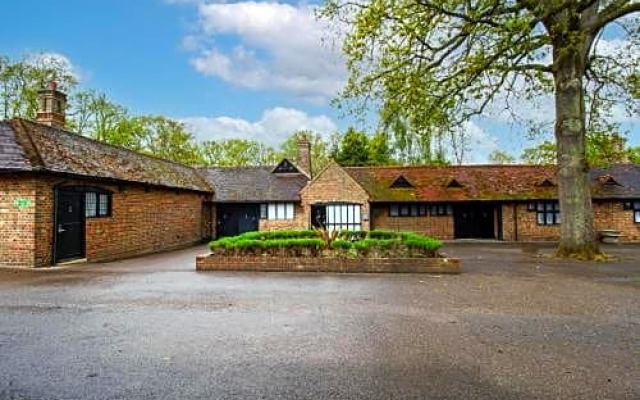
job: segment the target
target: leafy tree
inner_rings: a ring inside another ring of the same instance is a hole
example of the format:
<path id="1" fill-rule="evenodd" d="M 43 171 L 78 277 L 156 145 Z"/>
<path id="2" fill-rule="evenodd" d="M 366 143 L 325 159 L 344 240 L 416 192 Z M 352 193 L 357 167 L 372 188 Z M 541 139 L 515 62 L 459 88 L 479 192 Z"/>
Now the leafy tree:
<path id="1" fill-rule="evenodd" d="M 516 160 L 515 159 L 512 155 L 505 151 L 499 150 L 494 150 L 489 156 L 489 160 L 491 163 L 500 164 L 514 164 Z"/>
<path id="2" fill-rule="evenodd" d="M 129 123 L 134 127 L 132 133 L 136 136 L 135 147 L 138 147 L 143 152 L 162 158 L 189 165 L 198 165 L 202 164 L 202 155 L 193 135 L 186 131 L 184 124 L 166 117 L 157 115 L 158 116 L 141 116 L 132 118 Z"/>
<path id="3" fill-rule="evenodd" d="M 320 135 L 310 131 L 302 130 L 293 133 L 292 135 L 283 142 L 277 156 L 279 159 L 286 158 L 293 161 L 296 160 L 297 154 L 297 146 L 300 136 L 304 136 L 311 144 L 312 174 L 314 176 L 328 164 L 330 160 L 330 156 L 329 143 Z"/>
<path id="4" fill-rule="evenodd" d="M 92 90 L 87 90 L 76 93 L 71 98 L 71 105 L 72 105 L 67 123 L 69 129 L 103 142 L 125 146 L 135 150 L 140 148 L 134 145 L 132 138 L 134 133 L 123 128 L 133 128 L 126 108 L 109 100 L 105 94 Z"/>
<path id="5" fill-rule="evenodd" d="M 586 140 L 586 155 L 588 164 L 596 166 L 604 166 L 616 163 L 623 163 L 634 162 L 634 149 L 626 147 L 627 139 L 617 133 L 601 132 L 592 132 L 587 135 Z M 557 160 L 557 147 L 555 143 L 551 141 L 545 141 L 540 144 L 531 148 L 525 149 L 521 158 L 525 162 L 531 164 L 556 164 Z"/>
<path id="6" fill-rule="evenodd" d="M 341 138 L 340 146 L 332 156 L 337 163 L 344 166 L 365 166 L 370 164 L 369 147 L 369 140 L 367 134 L 364 132 L 355 130 L 354 128 L 349 128 Z"/>
<path id="7" fill-rule="evenodd" d="M 367 146 L 367 151 L 369 159 L 367 164 L 378 166 L 388 165 L 393 163 L 392 156 L 392 151 L 390 147 L 389 142 L 387 135 L 383 132 L 379 132 L 369 139 Z"/>
<path id="8" fill-rule="evenodd" d="M 272 165 L 277 162 L 278 157 L 273 149 L 258 141 L 243 139 L 228 139 L 216 141 L 214 140 L 204 141 L 201 145 L 204 166 L 249 166 Z"/>
<path id="9" fill-rule="evenodd" d="M 637 47 L 640 34 L 637 18 L 621 18 L 640 10 L 640 3 L 634 0 L 450 0 L 445 2 L 432 0 L 373 0 L 365 2 L 345 2 L 341 0 L 327 0 L 320 13 L 347 28 L 343 46 L 350 78 L 342 94 L 342 103 L 362 108 L 362 101 L 371 100 L 380 106 L 382 115 L 401 115 L 417 128 L 459 125 L 484 111 L 493 100 L 518 94 L 526 99 L 550 91 L 555 96 L 559 199 L 563 217 L 558 254 L 562 256 L 580 255 L 592 257 L 599 252 L 595 232 L 593 211 L 587 177 L 585 126 L 586 114 L 585 90 L 597 94 L 591 98 L 596 102 L 607 95 L 632 97 L 628 79 L 637 78 L 640 58 L 622 54 L 611 57 L 597 49 L 605 28 L 615 22 L 622 28 L 617 31 Z"/>
<path id="10" fill-rule="evenodd" d="M 38 54 L 23 57 L 19 60 L 12 60 L 8 57 L 0 56 L 0 116 L 6 119 L 14 117 L 20 117 L 35 120 L 38 107 L 38 91 L 46 87 L 49 82 L 56 81 L 60 89 L 68 92 L 77 86 L 77 81 L 68 64 L 62 59 L 44 54 Z"/>

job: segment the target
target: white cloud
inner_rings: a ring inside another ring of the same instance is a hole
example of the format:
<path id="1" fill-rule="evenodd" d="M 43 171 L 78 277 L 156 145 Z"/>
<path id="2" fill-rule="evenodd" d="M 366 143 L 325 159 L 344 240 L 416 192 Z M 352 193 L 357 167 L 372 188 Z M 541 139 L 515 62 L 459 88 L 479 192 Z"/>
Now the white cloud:
<path id="1" fill-rule="evenodd" d="M 463 164 L 481 164 L 489 162 L 489 155 L 496 150 L 500 150 L 497 138 L 484 130 L 472 121 L 468 121 L 459 130 L 458 141 L 462 137 L 464 147 L 463 160 Z M 450 142 L 448 147 L 449 158 L 454 162 L 457 158 L 452 145 Z"/>
<path id="2" fill-rule="evenodd" d="M 313 6 L 303 4 L 295 5 L 281 3 L 244 1 L 236 3 L 201 3 L 198 7 L 199 21 L 196 34 L 187 36 L 183 42 L 183 47 L 197 53 L 192 60 L 192 64 L 197 71 L 205 75 L 216 77 L 234 85 L 254 89 L 277 89 L 314 102 L 325 101 L 335 96 L 345 82 L 346 74 L 343 59 L 338 49 L 323 45 L 323 23 L 315 19 Z"/>
<path id="3" fill-rule="evenodd" d="M 41 53 L 36 53 L 30 54 L 27 58 L 27 62 L 35 66 L 56 68 L 67 72 L 73 76 L 79 82 L 86 78 L 86 74 L 81 71 L 78 66 L 74 65 L 68 57 L 60 53 L 52 52 L 45 52 Z"/>
<path id="4" fill-rule="evenodd" d="M 333 121 L 325 115 L 311 116 L 300 110 L 290 108 L 276 107 L 264 111 L 259 121 L 252 122 L 242 119 L 222 116 L 218 117 L 193 117 L 181 119 L 186 125 L 190 132 L 194 134 L 199 141 L 236 138 L 257 140 L 271 146 L 277 147 L 293 133 L 299 130 L 309 130 L 326 136 L 336 131 L 337 127 Z"/>

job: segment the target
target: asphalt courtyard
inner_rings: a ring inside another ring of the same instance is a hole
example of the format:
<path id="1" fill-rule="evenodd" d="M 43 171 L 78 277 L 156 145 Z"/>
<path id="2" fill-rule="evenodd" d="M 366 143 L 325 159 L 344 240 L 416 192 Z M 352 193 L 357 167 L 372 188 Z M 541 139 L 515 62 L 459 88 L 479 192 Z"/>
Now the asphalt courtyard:
<path id="1" fill-rule="evenodd" d="M 0 400 L 80 399 L 640 399 L 640 245 L 604 248 L 618 259 L 607 263 L 566 263 L 547 257 L 548 247 L 464 243 L 445 245 L 444 253 L 462 258 L 462 275 L 270 273 L 194 272 L 194 258 L 204 247 L 103 264 L 92 264 L 42 272 L 0 271 Z"/>

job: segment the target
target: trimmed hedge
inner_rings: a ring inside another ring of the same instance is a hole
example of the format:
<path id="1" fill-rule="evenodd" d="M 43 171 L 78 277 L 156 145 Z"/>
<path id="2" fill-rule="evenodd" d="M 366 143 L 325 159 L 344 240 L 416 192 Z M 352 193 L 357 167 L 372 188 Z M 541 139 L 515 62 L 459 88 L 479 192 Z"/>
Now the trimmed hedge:
<path id="1" fill-rule="evenodd" d="M 210 243 L 211 250 L 215 253 L 225 255 L 258 255 L 262 254 L 284 256 L 317 256 L 322 255 L 355 257 L 359 256 L 388 257 L 435 257 L 442 243 L 436 239 L 411 232 L 365 231 L 346 231 L 340 232 L 335 240 L 328 240 L 326 232 L 306 230 L 288 231 L 248 232 L 237 236 L 222 238 Z"/>

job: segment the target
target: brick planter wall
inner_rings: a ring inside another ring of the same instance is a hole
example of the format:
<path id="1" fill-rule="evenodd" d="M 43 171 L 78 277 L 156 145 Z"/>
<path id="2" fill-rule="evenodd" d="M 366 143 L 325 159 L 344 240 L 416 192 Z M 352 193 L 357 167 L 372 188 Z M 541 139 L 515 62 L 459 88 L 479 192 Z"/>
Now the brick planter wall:
<path id="1" fill-rule="evenodd" d="M 460 260 L 453 258 L 352 258 L 330 257 L 286 257 L 264 256 L 229 256 L 201 255 L 196 258 L 196 271 L 248 271 L 271 272 L 329 272 L 352 273 L 460 273 Z"/>

